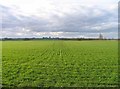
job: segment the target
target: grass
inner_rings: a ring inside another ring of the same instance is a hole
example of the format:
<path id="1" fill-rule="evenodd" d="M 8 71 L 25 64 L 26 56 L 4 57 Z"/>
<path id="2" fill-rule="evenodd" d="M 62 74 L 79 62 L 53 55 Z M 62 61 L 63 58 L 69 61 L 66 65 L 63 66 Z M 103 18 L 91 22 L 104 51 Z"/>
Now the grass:
<path id="1" fill-rule="evenodd" d="M 34 87 L 51 87 L 49 86 L 59 87 L 63 86 L 64 87 L 116 87 L 118 83 L 118 46 L 117 41 L 56 41 L 52 40 L 54 41 L 6 41 L 2 42 L 3 47 L 2 48 L 2 65 L 3 69 L 2 72 L 3 80 L 2 82 L 4 87 Z"/>

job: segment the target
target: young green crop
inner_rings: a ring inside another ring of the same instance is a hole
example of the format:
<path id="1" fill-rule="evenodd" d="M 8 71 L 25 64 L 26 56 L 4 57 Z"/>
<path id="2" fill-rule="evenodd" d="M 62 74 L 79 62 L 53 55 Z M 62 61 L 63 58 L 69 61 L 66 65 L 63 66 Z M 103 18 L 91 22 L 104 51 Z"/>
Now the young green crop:
<path id="1" fill-rule="evenodd" d="M 117 41 L 56 41 L 52 40 L 50 41 L 3 41 L 2 44 L 3 44 L 2 51 L 3 51 L 2 55 L 3 71 L 2 69 L 3 82 L 3 86 L 8 87 L 29 87 L 51 87 L 49 86 L 59 87 L 63 86 L 64 87 L 100 87 L 104 86 L 110 87 L 108 86 L 116 87 L 118 83 L 118 53 Z"/>

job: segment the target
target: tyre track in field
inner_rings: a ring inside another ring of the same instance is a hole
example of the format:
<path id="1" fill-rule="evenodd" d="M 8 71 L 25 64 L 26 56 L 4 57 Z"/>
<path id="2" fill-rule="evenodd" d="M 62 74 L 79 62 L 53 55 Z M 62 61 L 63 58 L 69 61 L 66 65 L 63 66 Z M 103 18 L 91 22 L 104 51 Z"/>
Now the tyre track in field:
<path id="1" fill-rule="evenodd" d="M 49 66 L 61 67 L 62 69 L 62 65 L 66 64 L 69 62 L 64 58 L 67 58 L 69 55 L 71 58 L 70 59 L 72 59 L 72 57 L 71 57 L 72 55 L 70 48 L 68 48 L 68 46 L 65 42 L 61 41 L 62 42 L 58 41 L 59 42 L 55 41 L 53 43 L 47 46 L 46 45 L 46 49 L 41 49 L 44 51 L 39 51 L 43 53 L 41 53 L 35 54 L 37 55 L 32 58 L 30 58 L 32 59 L 21 64 L 23 65 L 28 63 L 29 66 L 29 63 L 34 63 L 31 65 L 35 65 L 33 64 L 40 66 L 40 65 L 43 66 L 41 65 L 46 66 L 44 65 Z M 52 62 L 57 63 L 54 65 L 52 65 Z M 37 52 L 39 52 L 38 50 Z"/>
<path id="2" fill-rule="evenodd" d="M 66 64 L 66 59 L 63 57 L 67 57 L 67 52 L 64 52 L 68 50 L 66 50 L 66 46 L 64 42 L 64 41 L 59 42 L 61 41 L 57 42 L 56 42 L 55 46 L 53 48 L 53 56 L 52 54 L 51 59 L 57 59 L 53 61 L 56 63 L 54 66 L 59 69 L 59 68 L 63 68 L 63 65 Z"/>
<path id="3" fill-rule="evenodd" d="M 67 56 L 73 57 L 74 56 L 72 51 L 68 44 L 67 45 L 64 41 L 65 52 L 64 50 L 64 55 Z"/>
<path id="4" fill-rule="evenodd" d="M 42 65 L 46 66 L 45 65 L 49 64 L 49 63 L 52 59 L 53 58 L 55 53 L 54 54 L 54 49 L 55 43 L 54 41 L 51 45 L 47 46 L 48 47 L 44 50 L 43 48 L 44 51 L 39 55 L 37 57 L 35 60 L 36 64 Z M 40 60 L 40 58 L 41 58 L 41 59 Z M 41 64 L 42 63 L 44 64 Z"/>

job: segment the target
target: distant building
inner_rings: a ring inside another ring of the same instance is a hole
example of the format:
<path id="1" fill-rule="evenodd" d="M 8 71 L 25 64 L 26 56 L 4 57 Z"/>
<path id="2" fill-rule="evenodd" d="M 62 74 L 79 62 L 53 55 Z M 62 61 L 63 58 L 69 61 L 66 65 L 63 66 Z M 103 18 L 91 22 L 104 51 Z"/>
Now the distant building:
<path id="1" fill-rule="evenodd" d="M 99 35 L 99 39 L 104 39 L 103 35 L 100 33 Z"/>

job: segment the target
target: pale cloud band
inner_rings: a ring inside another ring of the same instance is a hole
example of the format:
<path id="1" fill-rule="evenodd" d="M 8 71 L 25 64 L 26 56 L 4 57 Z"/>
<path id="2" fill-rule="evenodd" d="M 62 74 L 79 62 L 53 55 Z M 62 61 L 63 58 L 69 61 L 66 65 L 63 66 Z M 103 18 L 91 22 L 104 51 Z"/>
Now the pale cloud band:
<path id="1" fill-rule="evenodd" d="M 7 0 L 3 0 L 0 5 L 0 6 L 2 13 L 2 21 L 0 24 L 2 25 L 2 29 L 1 33 L 3 37 L 41 37 L 45 36 L 58 37 L 97 37 L 99 33 L 103 33 L 103 35 L 107 38 L 117 38 L 118 34 L 117 24 L 118 14 L 117 10 L 118 5 L 118 1 L 112 0 L 107 1 L 103 0 L 33 0 L 11 0 L 13 1 Z"/>

